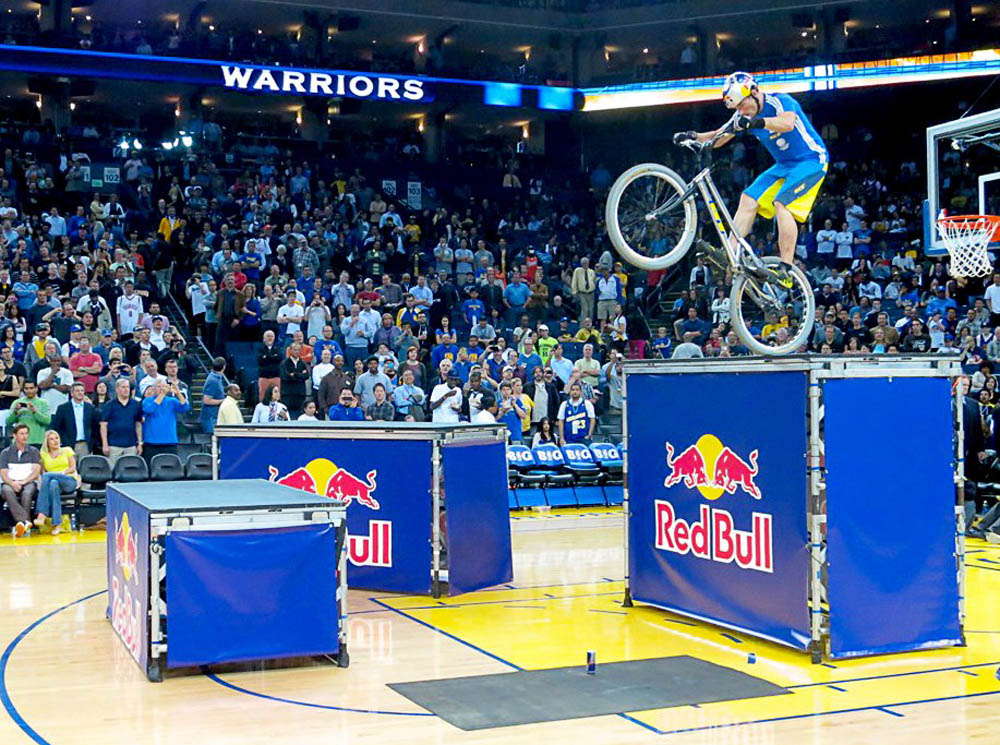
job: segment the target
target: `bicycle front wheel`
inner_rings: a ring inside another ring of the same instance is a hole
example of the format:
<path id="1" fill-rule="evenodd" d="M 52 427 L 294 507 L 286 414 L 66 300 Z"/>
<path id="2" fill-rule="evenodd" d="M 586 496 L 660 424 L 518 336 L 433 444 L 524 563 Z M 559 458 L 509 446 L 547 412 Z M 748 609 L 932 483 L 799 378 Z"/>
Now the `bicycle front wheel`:
<path id="1" fill-rule="evenodd" d="M 645 163 L 633 167 L 621 174 L 611 187 L 606 203 L 605 217 L 608 235 L 619 254 L 632 265 L 648 271 L 662 270 L 678 262 L 686 253 L 694 241 L 697 225 L 697 212 L 694 195 L 683 198 L 688 187 L 678 174 L 665 166 L 653 163 Z"/>
<path id="2" fill-rule="evenodd" d="M 815 316 L 815 299 L 809 280 L 802 270 L 796 266 L 789 271 L 794 283 L 791 289 L 784 288 L 775 281 L 767 281 L 746 273 L 742 274 L 734 281 L 731 295 L 732 329 L 752 353 L 777 356 L 806 351 L 807 345 L 814 328 Z M 776 268 L 781 260 L 777 257 L 766 257 L 761 259 L 768 268 Z"/>

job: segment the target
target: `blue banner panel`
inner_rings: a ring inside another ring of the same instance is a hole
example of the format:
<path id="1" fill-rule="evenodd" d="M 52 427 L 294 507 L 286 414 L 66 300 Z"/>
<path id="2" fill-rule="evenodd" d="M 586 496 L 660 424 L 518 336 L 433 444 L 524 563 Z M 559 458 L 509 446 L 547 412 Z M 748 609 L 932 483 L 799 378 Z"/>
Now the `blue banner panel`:
<path id="1" fill-rule="evenodd" d="M 449 595 L 456 595 L 511 581 L 513 575 L 510 524 L 508 509 L 507 478 L 505 444 L 500 441 L 486 444 L 459 443 L 442 446 L 445 490 L 449 564 Z"/>
<path id="2" fill-rule="evenodd" d="M 145 674 L 147 670 L 150 636 L 149 616 L 150 602 L 149 567 L 149 516 L 147 511 L 131 500 L 125 498 L 110 484 L 107 489 L 107 540 L 108 614 L 115 632 Z"/>
<path id="3" fill-rule="evenodd" d="M 336 531 L 330 524 L 313 526 L 245 531 L 174 531 L 166 537 L 168 616 L 168 667 L 173 667 L 335 653 L 339 650 L 338 632 Z"/>
<path id="4" fill-rule="evenodd" d="M 803 649 L 809 644 L 806 452 L 806 377 L 804 372 L 746 373 L 629 374 L 627 381 L 629 535 L 628 558 L 632 598 Z"/>
<path id="5" fill-rule="evenodd" d="M 429 593 L 431 588 L 432 453 L 431 444 L 425 441 L 330 439 L 325 438 L 219 437 L 220 479 L 263 478 L 337 500 L 347 505 L 349 586 L 396 592 Z"/>
<path id="6" fill-rule="evenodd" d="M 831 655 L 837 658 L 961 644 L 959 594 L 955 552 L 955 492 L 953 465 L 953 420 L 950 381 L 944 377 L 830 380 L 824 384 L 828 555 Z"/>

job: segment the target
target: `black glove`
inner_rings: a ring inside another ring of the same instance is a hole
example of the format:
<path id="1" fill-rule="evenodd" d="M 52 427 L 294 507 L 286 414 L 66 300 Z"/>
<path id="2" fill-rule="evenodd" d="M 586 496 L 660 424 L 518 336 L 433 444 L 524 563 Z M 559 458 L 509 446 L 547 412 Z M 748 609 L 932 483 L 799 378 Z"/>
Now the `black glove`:
<path id="1" fill-rule="evenodd" d="M 682 145 L 688 142 L 697 140 L 697 133 L 694 131 L 686 131 L 675 133 L 673 137 L 673 143 L 676 145 Z"/>
<path id="2" fill-rule="evenodd" d="M 734 127 L 736 131 L 744 131 L 750 129 L 757 129 L 764 128 L 765 125 L 763 117 L 758 117 L 752 118 L 744 116 L 740 116 L 735 122 Z"/>

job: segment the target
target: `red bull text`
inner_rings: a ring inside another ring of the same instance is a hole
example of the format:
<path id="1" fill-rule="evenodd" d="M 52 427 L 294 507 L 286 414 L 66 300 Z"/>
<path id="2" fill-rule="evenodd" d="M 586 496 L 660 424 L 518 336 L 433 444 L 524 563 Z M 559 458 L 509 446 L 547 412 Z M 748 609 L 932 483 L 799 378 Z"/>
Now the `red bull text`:
<path id="1" fill-rule="evenodd" d="M 279 470 L 272 466 L 268 467 L 270 481 L 329 498 L 339 502 L 346 507 L 356 502 L 373 510 L 380 510 L 380 505 L 374 496 L 377 486 L 377 470 L 370 470 L 363 480 L 346 470 L 337 466 L 327 459 L 315 459 L 283 476 L 279 476 Z M 392 523 L 386 520 L 368 520 L 368 535 L 348 537 L 348 559 L 356 566 L 392 567 Z"/>
<path id="2" fill-rule="evenodd" d="M 130 527 L 127 513 L 123 513 L 120 521 L 116 521 L 115 530 L 115 567 L 111 583 L 111 611 L 113 628 L 135 660 L 139 661 L 141 656 L 142 630 L 143 617 L 139 597 L 130 585 L 136 584 L 136 568 L 138 557 L 138 550 L 136 534 Z"/>
<path id="3" fill-rule="evenodd" d="M 693 523 L 677 516 L 673 504 L 666 500 L 655 500 L 655 546 L 659 549 L 683 555 L 690 554 L 696 557 L 721 563 L 735 563 L 738 568 L 773 573 L 772 534 L 773 518 L 771 514 L 753 511 L 751 530 L 737 530 L 732 513 L 722 508 L 699 505 L 698 521 Z M 670 442 L 665 443 L 668 472 L 664 480 L 664 487 L 684 486 L 689 489 L 697 489 L 707 500 L 714 501 L 724 494 L 735 495 L 738 489 L 758 501 L 763 496 L 755 481 L 758 471 L 758 450 L 752 450 L 746 460 L 714 436 L 706 434 L 675 456 L 676 450 Z"/>

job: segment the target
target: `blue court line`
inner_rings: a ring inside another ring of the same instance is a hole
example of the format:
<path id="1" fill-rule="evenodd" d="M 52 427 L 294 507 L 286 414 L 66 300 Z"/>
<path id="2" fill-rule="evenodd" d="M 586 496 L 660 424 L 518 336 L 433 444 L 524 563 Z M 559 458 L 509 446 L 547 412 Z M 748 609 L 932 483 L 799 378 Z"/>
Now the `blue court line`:
<path id="1" fill-rule="evenodd" d="M 1000 561 L 997 561 L 992 559 L 982 558 L 978 558 L 977 561 L 995 564 L 1000 564 Z"/>
<path id="2" fill-rule="evenodd" d="M 839 692 L 846 692 L 846 689 L 844 688 L 839 687 L 835 685 L 827 684 L 826 687 L 830 688 Z"/>
<path id="3" fill-rule="evenodd" d="M 12 654 L 16 648 L 25 637 L 43 623 L 57 614 L 74 606 L 107 592 L 107 590 L 101 590 L 85 596 L 60 607 L 44 615 L 22 630 L 8 645 L 0 658 L 0 701 L 15 724 L 32 740 L 39 745 L 50 745 L 49 741 L 45 739 L 25 721 L 13 703 L 7 690 L 6 675 L 7 667 Z"/>
<path id="4" fill-rule="evenodd" d="M 822 666 L 833 669 L 836 669 L 836 666 L 832 664 L 823 662 L 825 663 L 820 663 Z"/>
<path id="5" fill-rule="evenodd" d="M 418 618 L 402 610 L 390 606 L 376 599 L 372 598 L 371 600 L 387 609 L 431 630 L 441 634 L 455 641 L 513 669 L 519 671 L 523 671 L 524 669 L 487 651 L 448 632 Z"/>
<path id="6" fill-rule="evenodd" d="M 970 676 L 974 677 L 978 677 L 978 674 L 971 671 L 965 670 L 957 670 L 956 672 Z"/>
<path id="7" fill-rule="evenodd" d="M 202 672 L 204 676 L 213 682 L 221 686 L 243 694 L 267 700 L 310 708 L 353 713 L 421 717 L 431 717 L 436 715 L 430 712 L 409 712 L 385 710 L 366 709 L 320 704 L 284 698 L 270 695 L 244 688 L 221 678 L 206 667 L 202 667 Z"/>
<path id="8" fill-rule="evenodd" d="M 903 717 L 906 715 L 896 712 L 890 710 L 890 709 L 883 707 L 874 707 L 873 706 L 874 710 L 882 712 L 894 716 L 899 717 Z"/>
<path id="9" fill-rule="evenodd" d="M 588 609 L 589 612 L 593 612 L 609 614 L 624 615 L 628 615 L 627 612 L 621 611 L 616 611 L 597 609 Z"/>
<path id="10" fill-rule="evenodd" d="M 967 563 L 964 565 L 968 568 L 975 568 L 990 571 L 1000 571 L 1000 568 L 996 568 L 981 566 L 974 564 Z"/>
<path id="11" fill-rule="evenodd" d="M 733 642 L 737 644 L 742 644 L 743 640 L 730 634 L 724 632 L 720 632 L 721 636 L 728 639 Z"/>
<path id="12" fill-rule="evenodd" d="M 831 683 L 841 684 L 879 680 L 916 675 L 944 672 L 950 672 L 968 668 L 988 667 L 1000 665 L 1000 662 L 993 662 L 975 663 L 949 667 L 916 670 L 905 672 L 876 675 L 823 682 L 817 682 L 805 684 L 796 684 L 785 686 L 785 688 L 792 689 L 796 689 L 827 685 Z"/>

